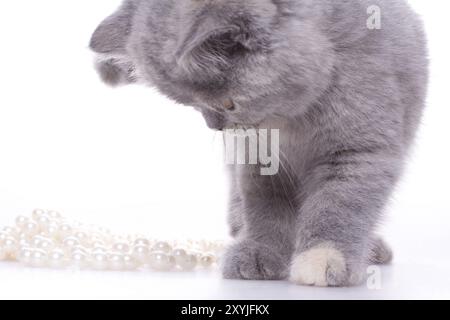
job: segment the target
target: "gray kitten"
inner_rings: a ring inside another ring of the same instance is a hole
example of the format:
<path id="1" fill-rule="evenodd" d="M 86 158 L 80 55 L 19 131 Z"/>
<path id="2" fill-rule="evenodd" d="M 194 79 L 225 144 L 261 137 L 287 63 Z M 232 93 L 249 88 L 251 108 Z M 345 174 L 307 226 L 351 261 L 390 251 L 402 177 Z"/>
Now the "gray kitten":
<path id="1" fill-rule="evenodd" d="M 194 107 L 202 112 L 209 126 L 220 130 L 238 125 L 280 130 L 280 171 L 272 177 L 258 174 L 259 165 L 231 166 L 231 191 L 230 220 L 235 243 L 227 249 L 223 262 L 223 276 L 232 279 L 289 279 L 298 284 L 322 286 L 344 286 L 358 284 L 363 280 L 368 263 L 388 263 L 392 256 L 388 247 L 374 234 L 385 206 L 401 174 L 404 162 L 418 126 L 424 105 L 427 82 L 427 56 L 425 38 L 421 22 L 404 0 L 126 0 L 121 8 L 98 27 L 91 40 L 91 47 L 99 56 L 97 68 L 104 81 L 112 85 L 140 82 L 155 86 L 164 94 L 182 104 Z M 381 10 L 381 28 L 370 28 L 368 22 L 372 8 Z"/>

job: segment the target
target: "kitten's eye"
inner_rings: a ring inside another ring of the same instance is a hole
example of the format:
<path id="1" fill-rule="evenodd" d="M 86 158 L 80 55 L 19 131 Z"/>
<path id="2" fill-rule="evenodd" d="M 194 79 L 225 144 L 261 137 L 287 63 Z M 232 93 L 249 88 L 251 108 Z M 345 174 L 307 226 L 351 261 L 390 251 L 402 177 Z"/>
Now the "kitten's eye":
<path id="1" fill-rule="evenodd" d="M 223 104 L 223 106 L 226 110 L 231 111 L 235 110 L 235 105 L 233 101 L 234 100 L 229 99 L 226 99 Z"/>

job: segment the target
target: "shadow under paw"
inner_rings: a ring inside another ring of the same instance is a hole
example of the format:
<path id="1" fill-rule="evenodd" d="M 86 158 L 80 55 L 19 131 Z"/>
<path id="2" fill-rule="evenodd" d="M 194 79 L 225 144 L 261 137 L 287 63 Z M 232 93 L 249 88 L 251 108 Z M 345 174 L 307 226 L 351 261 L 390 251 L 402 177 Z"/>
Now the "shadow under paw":
<path id="1" fill-rule="evenodd" d="M 260 280 L 281 280 L 287 278 L 288 268 L 288 264 L 286 260 L 272 249 L 270 247 L 251 240 L 246 240 L 237 243 L 228 248 L 224 256 L 222 267 L 222 271 L 224 278 L 229 279 Z"/>

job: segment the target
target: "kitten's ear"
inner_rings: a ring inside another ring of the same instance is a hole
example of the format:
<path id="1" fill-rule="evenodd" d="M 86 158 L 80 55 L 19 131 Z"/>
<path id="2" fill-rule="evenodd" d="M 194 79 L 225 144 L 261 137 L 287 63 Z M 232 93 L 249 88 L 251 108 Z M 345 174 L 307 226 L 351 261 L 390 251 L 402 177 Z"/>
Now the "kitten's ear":
<path id="1" fill-rule="evenodd" d="M 129 83 L 135 81 L 135 68 L 128 56 L 126 48 L 129 36 L 132 26 L 132 21 L 135 10 L 134 4 L 130 1 L 126 1 L 116 12 L 104 20 L 97 28 L 93 34 L 90 41 L 90 47 L 98 56 L 98 60 L 96 64 L 97 70 L 102 78 L 107 84 L 114 85 Z"/>
<path id="2" fill-rule="evenodd" d="M 224 23 L 212 18 L 207 18 L 202 21 L 193 25 L 188 31 L 182 39 L 176 53 L 177 62 L 180 67 L 196 78 L 208 75 L 211 77 L 218 76 L 230 67 L 237 59 L 242 58 L 264 47 L 265 45 L 263 33 L 259 34 L 242 20 Z"/>

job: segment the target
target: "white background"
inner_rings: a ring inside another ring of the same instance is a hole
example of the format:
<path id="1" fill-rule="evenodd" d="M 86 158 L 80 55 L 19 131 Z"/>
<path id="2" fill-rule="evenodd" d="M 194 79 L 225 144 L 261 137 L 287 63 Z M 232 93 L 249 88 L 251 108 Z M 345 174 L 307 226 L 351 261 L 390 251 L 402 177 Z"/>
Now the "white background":
<path id="1" fill-rule="evenodd" d="M 226 212 L 227 185 L 223 167 L 220 135 L 207 129 L 200 115 L 189 108 L 176 105 L 153 90 L 141 87 L 126 87 L 113 90 L 102 85 L 92 66 L 92 56 L 87 47 L 91 33 L 102 19 L 117 7 L 119 0 L 39 1 L 1 1 L 0 11 L 0 226 L 11 225 L 18 214 L 27 214 L 35 207 L 56 209 L 71 218 L 108 227 L 118 232 L 147 234 L 164 238 L 197 238 L 222 239 L 227 237 Z M 10 263 L 0 263 L 0 298 L 263 298 L 304 299 L 309 298 L 450 298 L 450 246 L 449 162 L 450 114 L 448 82 L 450 49 L 448 42 L 450 4 L 446 1 L 410 1 L 425 20 L 430 43 L 431 83 L 427 109 L 415 151 L 410 160 L 407 172 L 389 208 L 382 231 L 395 249 L 396 258 L 393 265 L 383 268 L 383 290 L 373 291 L 364 287 L 345 289 L 322 289 L 297 287 L 286 282 L 263 282 L 223 281 L 217 272 L 192 274 L 114 273 L 32 270 Z"/>

